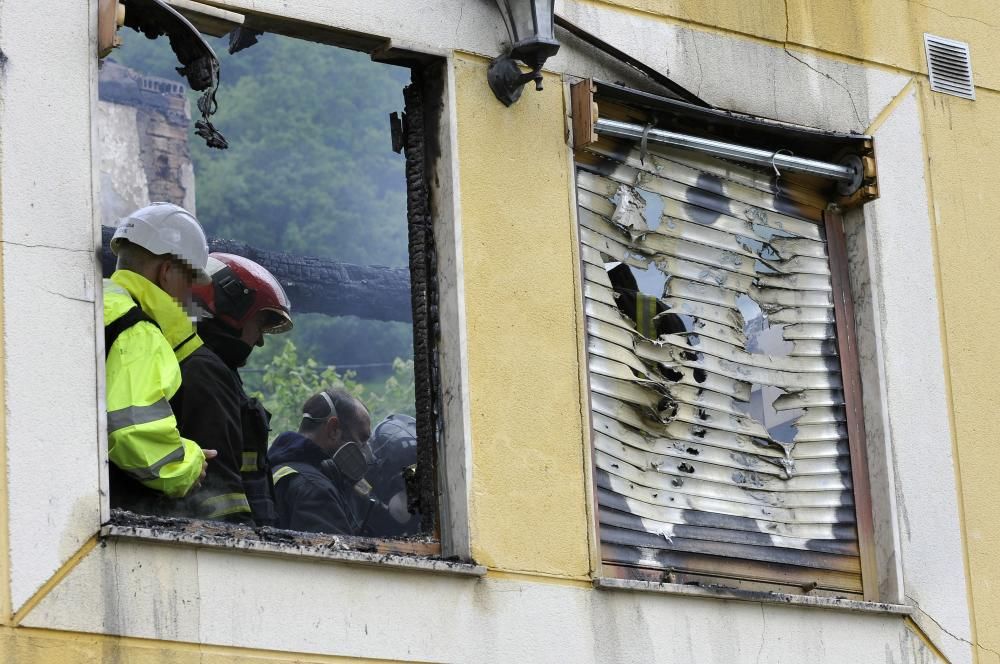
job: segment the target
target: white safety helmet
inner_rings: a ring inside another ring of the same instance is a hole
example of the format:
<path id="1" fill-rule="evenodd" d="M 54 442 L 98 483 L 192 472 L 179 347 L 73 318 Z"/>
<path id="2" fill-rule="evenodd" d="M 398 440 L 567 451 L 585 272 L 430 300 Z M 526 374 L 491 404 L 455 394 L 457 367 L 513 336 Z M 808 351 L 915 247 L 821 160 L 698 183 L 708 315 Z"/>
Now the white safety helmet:
<path id="1" fill-rule="evenodd" d="M 199 223 L 193 215 L 181 207 L 174 204 L 162 202 L 155 202 L 150 205 L 139 209 L 121 220 L 111 240 L 111 250 L 117 255 L 118 240 L 126 240 L 143 248 L 155 255 L 169 254 L 186 262 L 192 269 L 196 276 L 195 282 L 201 284 L 211 283 L 211 279 L 206 270 L 209 251 L 205 234 Z"/>

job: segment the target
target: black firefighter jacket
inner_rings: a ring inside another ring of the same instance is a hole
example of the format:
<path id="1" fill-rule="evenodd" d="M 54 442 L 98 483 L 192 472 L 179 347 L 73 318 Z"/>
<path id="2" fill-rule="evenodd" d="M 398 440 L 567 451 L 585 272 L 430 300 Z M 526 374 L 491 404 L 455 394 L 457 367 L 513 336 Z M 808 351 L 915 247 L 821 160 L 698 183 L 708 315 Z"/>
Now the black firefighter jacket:
<path id="1" fill-rule="evenodd" d="M 181 389 L 172 401 L 182 435 L 196 441 L 204 448 L 218 450 L 218 456 L 209 462 L 206 477 L 200 488 L 188 495 L 189 516 L 252 525 L 274 525 L 274 510 L 266 464 L 269 414 L 258 401 L 245 393 L 237 368 L 243 364 L 251 347 L 218 331 L 217 326 L 201 324 L 198 331 L 206 343 L 181 363 L 183 380 Z"/>
<path id="2" fill-rule="evenodd" d="M 320 464 L 330 456 L 309 439 L 296 432 L 285 432 L 275 440 L 267 453 L 272 474 L 278 527 L 305 532 L 317 532 L 347 535 L 363 535 L 365 516 L 360 513 L 359 503 L 350 484 L 339 476 L 336 481 L 322 471 Z"/>

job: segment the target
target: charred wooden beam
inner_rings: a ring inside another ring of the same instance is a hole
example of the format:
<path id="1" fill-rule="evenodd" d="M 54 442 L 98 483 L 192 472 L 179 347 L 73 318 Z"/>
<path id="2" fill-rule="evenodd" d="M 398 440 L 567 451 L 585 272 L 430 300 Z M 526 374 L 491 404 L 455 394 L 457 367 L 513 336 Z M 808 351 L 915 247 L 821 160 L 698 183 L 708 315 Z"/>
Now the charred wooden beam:
<path id="1" fill-rule="evenodd" d="M 209 238 L 209 251 L 236 254 L 252 259 L 269 270 L 283 286 L 292 303 L 294 313 L 321 313 L 332 316 L 352 315 L 367 319 L 410 322 L 412 317 L 409 269 L 357 265 L 321 258 L 260 249 L 244 243 L 218 238 Z M 114 271 L 115 259 L 109 248 L 114 229 L 110 227 L 103 227 L 102 271 L 106 278 Z"/>

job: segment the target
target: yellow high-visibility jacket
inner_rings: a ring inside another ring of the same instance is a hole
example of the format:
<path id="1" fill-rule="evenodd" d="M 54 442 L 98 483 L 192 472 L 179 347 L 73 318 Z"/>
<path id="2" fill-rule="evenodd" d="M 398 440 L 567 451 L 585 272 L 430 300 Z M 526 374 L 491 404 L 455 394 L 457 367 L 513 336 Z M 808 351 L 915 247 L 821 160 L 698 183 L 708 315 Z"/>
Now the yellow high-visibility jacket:
<path id="1" fill-rule="evenodd" d="M 180 305 L 161 289 L 141 275 L 127 270 L 118 270 L 104 282 L 104 325 L 108 325 L 139 304 L 145 314 L 154 320 L 159 328 L 147 321 L 141 321 L 121 332 L 108 352 L 106 364 L 106 394 L 109 458 L 113 464 L 146 487 L 174 498 L 184 496 L 199 478 L 205 456 L 198 444 L 180 436 L 169 401 L 181 386 L 180 361 L 203 344 L 193 325 Z"/>

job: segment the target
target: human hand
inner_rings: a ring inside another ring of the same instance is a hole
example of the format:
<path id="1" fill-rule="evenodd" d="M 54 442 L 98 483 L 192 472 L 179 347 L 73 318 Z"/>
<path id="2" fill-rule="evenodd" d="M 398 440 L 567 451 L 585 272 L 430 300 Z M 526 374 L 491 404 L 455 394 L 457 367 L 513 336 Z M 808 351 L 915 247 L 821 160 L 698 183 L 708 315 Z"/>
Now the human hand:
<path id="1" fill-rule="evenodd" d="M 207 470 L 208 461 L 217 457 L 218 455 L 218 451 L 209 449 L 204 449 L 203 452 L 205 457 L 199 477 L 194 487 L 200 486 L 201 482 L 205 479 Z"/>

